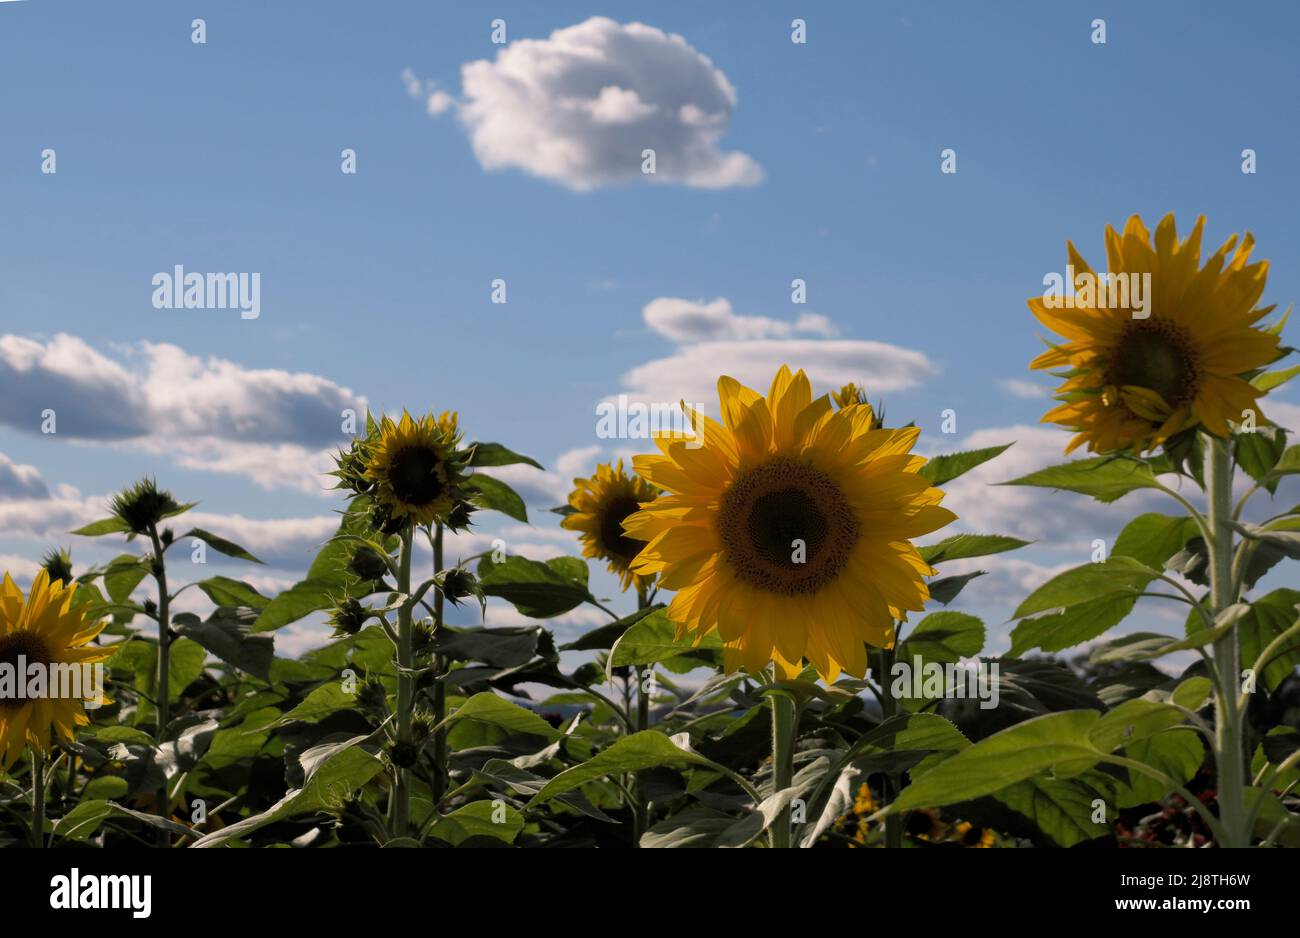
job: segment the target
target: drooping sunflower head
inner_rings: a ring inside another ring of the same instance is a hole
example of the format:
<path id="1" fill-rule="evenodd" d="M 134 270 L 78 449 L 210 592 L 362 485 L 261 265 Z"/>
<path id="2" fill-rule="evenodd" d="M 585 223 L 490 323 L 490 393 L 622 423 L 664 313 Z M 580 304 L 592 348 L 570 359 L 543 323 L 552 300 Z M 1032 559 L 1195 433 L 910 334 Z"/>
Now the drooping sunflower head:
<path id="1" fill-rule="evenodd" d="M 657 490 L 636 475 L 627 475 L 621 458 L 615 465 L 600 464 L 591 478 L 574 478 L 574 488 L 567 502 L 574 511 L 561 521 L 562 527 L 579 532 L 584 557 L 607 560 L 608 569 L 619 577 L 621 588 L 625 591 L 634 584 L 640 589 L 653 581 L 653 576 L 635 576 L 630 565 L 643 546 L 642 542 L 628 536 L 623 529 L 623 522 L 656 496 Z"/>
<path id="2" fill-rule="evenodd" d="M 1085 444 L 1093 453 L 1149 452 L 1179 436 L 1203 429 L 1222 438 L 1231 432 L 1230 423 L 1265 423 L 1257 401 L 1264 392 L 1250 385 L 1252 374 L 1280 357 L 1278 334 L 1256 326 L 1274 307 L 1258 307 L 1268 273 L 1267 261 L 1248 262 L 1255 244 L 1251 234 L 1229 237 L 1202 267 L 1200 262 L 1203 216 L 1186 239 L 1178 239 L 1172 214 L 1161 220 L 1153 238 L 1137 215 L 1129 219 L 1122 234 L 1106 226 L 1108 271 L 1098 276 L 1070 242 L 1066 242 L 1075 295 L 1066 297 L 1052 293 L 1027 301 L 1038 321 L 1064 338 L 1030 363 L 1033 369 L 1065 369 L 1054 374 L 1065 379 L 1056 396 L 1061 403 L 1042 418 L 1076 432 L 1066 452 Z"/>
<path id="3" fill-rule="evenodd" d="M 64 584 L 71 584 L 73 577 L 71 556 L 69 549 L 57 548 L 51 548 L 42 556 L 41 565 L 51 581 L 58 581 Z"/>
<path id="4" fill-rule="evenodd" d="M 63 740 L 72 740 L 75 726 L 88 724 L 84 706 L 86 694 L 93 689 L 80 682 L 81 696 L 62 693 L 76 684 L 51 678 L 52 666 L 91 665 L 110 657 L 114 649 L 90 644 L 107 623 L 86 621 L 85 606 L 73 607 L 74 587 L 52 580 L 44 569 L 37 572 L 27 598 L 6 572 L 0 587 L 0 665 L 5 665 L 12 690 L 21 679 L 20 668 L 38 665 L 45 671 L 44 694 L 0 694 L 0 765 L 7 770 L 29 745 L 42 754 L 49 752 L 52 732 Z"/>
<path id="5" fill-rule="evenodd" d="M 373 485 L 373 494 L 387 517 L 401 524 L 425 525 L 447 520 L 460 496 L 459 488 L 464 476 L 464 459 L 457 451 L 459 438 L 456 413 L 446 412 L 436 419 L 431 413 L 417 420 L 404 411 L 400 422 L 384 416 L 366 447 L 366 477 Z"/>
<path id="6" fill-rule="evenodd" d="M 909 539 L 933 532 L 956 518 L 940 504 L 943 494 L 917 473 L 926 460 L 910 453 L 920 429 L 874 430 L 872 408 L 856 403 L 836 411 L 827 395 L 814 400 L 806 374 L 781 366 L 766 398 L 729 377 L 719 379 L 722 423 L 687 409 L 696 435 L 656 435 L 660 455 L 636 456 L 633 466 L 644 479 L 667 492 L 624 523 L 627 534 L 648 542 L 631 566 L 634 573 L 660 575 L 660 586 L 677 591 L 667 613 L 682 635 L 720 632 L 728 671 L 744 666 L 753 674 L 775 660 L 784 676 L 794 676 L 807 658 L 825 679 L 834 680 L 842 671 L 861 676 L 867 667 L 866 643 L 888 647 L 894 640 L 894 622 L 923 607 L 930 594 L 924 578 L 932 573 Z"/>

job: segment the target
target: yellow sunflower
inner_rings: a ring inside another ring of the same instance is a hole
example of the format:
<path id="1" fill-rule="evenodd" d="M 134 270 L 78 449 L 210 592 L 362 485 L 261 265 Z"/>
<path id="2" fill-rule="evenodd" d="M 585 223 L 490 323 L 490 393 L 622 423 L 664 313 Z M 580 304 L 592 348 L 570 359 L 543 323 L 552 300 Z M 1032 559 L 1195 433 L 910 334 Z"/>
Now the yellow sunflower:
<path id="1" fill-rule="evenodd" d="M 456 445 L 458 441 L 457 414 L 447 411 L 437 418 L 430 414 L 417 420 L 404 411 L 399 423 L 385 416 L 380 423 L 378 438 L 370 449 L 365 477 L 375 484 L 375 497 L 392 516 L 420 526 L 447 519 L 455 503 L 455 486 L 460 471 L 456 461 Z"/>
<path id="2" fill-rule="evenodd" d="M 59 580 L 51 581 L 43 568 L 37 573 L 26 600 L 7 572 L 0 587 L 0 665 L 7 665 L 9 683 L 23 680 L 19 665 L 80 665 L 101 662 L 112 654 L 114 649 L 88 644 L 104 629 L 105 621 L 86 623 L 84 607 L 72 608 L 75 589 Z M 33 697 L 7 693 L 0 697 L 0 766 L 8 770 L 28 744 L 43 755 L 49 751 L 52 730 L 63 740 L 72 740 L 75 726 L 89 724 L 84 711 L 84 697 L 62 695 L 49 668 L 45 679 L 46 695 Z"/>
<path id="3" fill-rule="evenodd" d="M 641 504 L 652 501 L 657 494 L 655 489 L 638 477 L 626 475 L 621 458 L 615 465 L 605 464 L 598 465 L 594 477 L 573 479 L 575 487 L 567 502 L 576 511 L 562 519 L 561 527 L 582 533 L 580 539 L 585 557 L 607 560 L 609 571 L 619 576 L 621 589 L 625 591 L 634 583 L 639 588 L 648 585 L 654 577 L 634 575 L 629 566 L 644 544 L 625 535 L 622 525 L 625 519 L 640 509 Z"/>
<path id="4" fill-rule="evenodd" d="M 828 396 L 813 400 L 807 376 L 782 365 L 766 398 L 724 375 L 719 381 L 722 424 L 688 409 L 696 438 L 661 433 L 655 438 L 662 455 L 636 456 L 633 467 L 645 480 L 668 492 L 623 523 L 628 535 L 649 542 L 631 565 L 634 573 L 660 575 L 660 585 L 677 591 L 668 611 L 681 636 L 720 632 L 728 672 L 744 666 L 753 674 L 775 659 L 785 677 L 797 674 L 805 657 L 827 681 L 844 672 L 861 676 L 867 667 L 866 642 L 887 648 L 894 640 L 893 623 L 910 610 L 920 611 L 930 595 L 924 577 L 934 574 L 908 539 L 933 532 L 956 518 L 939 504 L 944 495 L 917 473 L 926 460 L 910 454 L 920 429 L 872 430 L 873 412 L 865 403 L 834 410 Z"/>
<path id="5" fill-rule="evenodd" d="M 1229 421 L 1242 422 L 1244 411 L 1254 412 L 1257 426 L 1266 423 L 1257 405 L 1262 392 L 1251 385 L 1247 375 L 1279 358 L 1279 337 L 1254 326 L 1275 307 L 1256 308 L 1267 279 L 1268 262 L 1247 263 L 1255 244 L 1252 235 L 1230 237 L 1201 267 L 1202 216 L 1189 236 L 1179 241 L 1172 214 L 1161 220 L 1152 240 L 1139 216 L 1130 217 L 1122 235 L 1106 226 L 1109 275 L 1150 275 L 1145 310 L 1134 302 L 1131 285 L 1143 282 L 1128 276 L 1126 290 L 1105 286 L 1081 291 L 1065 309 L 1059 296 L 1032 297 L 1027 303 L 1040 322 L 1066 339 L 1032 361 L 1031 369 L 1067 368 L 1056 398 L 1063 402 L 1042 417 L 1076 432 L 1066 453 L 1085 443 L 1095 453 L 1123 451 L 1150 452 L 1181 432 L 1200 427 L 1222 438 L 1230 433 Z M 1098 277 L 1068 241 L 1069 264 L 1086 285 L 1098 284 Z"/>

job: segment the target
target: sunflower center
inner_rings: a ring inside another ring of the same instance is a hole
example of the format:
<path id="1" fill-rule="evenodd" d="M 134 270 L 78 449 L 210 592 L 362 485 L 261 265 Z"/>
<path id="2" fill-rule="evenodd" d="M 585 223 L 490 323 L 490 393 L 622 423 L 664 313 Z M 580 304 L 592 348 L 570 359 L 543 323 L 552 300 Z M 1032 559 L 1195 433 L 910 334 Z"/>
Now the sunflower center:
<path id="1" fill-rule="evenodd" d="M 630 561 L 635 558 L 644 547 L 644 543 L 628 537 L 623 531 L 622 524 L 627 517 L 640 510 L 640 506 L 634 498 L 627 496 L 619 496 L 609 502 L 601 514 L 600 531 L 600 541 L 606 551 L 623 560 Z"/>
<path id="2" fill-rule="evenodd" d="M 1195 397 L 1200 380 L 1200 369 L 1189 335 L 1181 326 L 1166 320 L 1143 320 L 1132 323 L 1123 333 L 1106 382 L 1118 386 L 1132 385 L 1155 391 L 1173 408 L 1190 402 Z"/>
<path id="3" fill-rule="evenodd" d="M 17 681 L 26 680 L 26 667 L 35 662 L 43 666 L 51 663 L 52 657 L 49 650 L 42 639 L 30 631 L 22 630 L 0 636 L 0 666 L 8 665 Z M 24 699 L 5 697 L 0 697 L 0 712 L 17 710 L 28 702 Z"/>
<path id="4" fill-rule="evenodd" d="M 734 574 L 742 581 L 760 589 L 786 595 L 809 595 L 833 581 L 844 568 L 860 533 L 857 519 L 841 488 L 830 476 L 793 459 L 784 456 L 741 474 L 722 497 L 717 522 L 719 536 Z"/>
<path id="5" fill-rule="evenodd" d="M 433 450 L 421 447 L 407 447 L 394 455 L 389 468 L 389 481 L 394 493 L 401 501 L 411 505 L 424 505 L 436 499 L 446 488 L 441 477 L 439 456 Z"/>

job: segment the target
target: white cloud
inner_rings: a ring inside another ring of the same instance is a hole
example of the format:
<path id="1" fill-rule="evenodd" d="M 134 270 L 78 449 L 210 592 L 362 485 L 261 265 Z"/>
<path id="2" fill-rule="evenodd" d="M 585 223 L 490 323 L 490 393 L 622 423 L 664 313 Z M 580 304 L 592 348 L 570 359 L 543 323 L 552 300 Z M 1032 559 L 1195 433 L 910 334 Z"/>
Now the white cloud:
<path id="1" fill-rule="evenodd" d="M 126 444 L 169 455 L 184 467 L 246 475 L 265 487 L 287 485 L 318 493 L 322 488 L 319 472 L 328 467 L 327 452 L 344 441 L 341 411 L 365 412 L 367 399 L 319 375 L 275 369 L 248 369 L 222 358 L 192 356 L 175 345 L 144 342 L 120 349 L 120 359 L 101 353 L 76 336 L 60 333 L 45 343 L 12 335 L 0 335 L 0 380 L 6 391 L 0 398 L 0 423 L 34 434 L 41 429 L 41 413 L 54 409 L 58 438 L 84 442 Z"/>
<path id="2" fill-rule="evenodd" d="M 516 168 L 579 191 L 636 180 L 711 188 L 756 184 L 762 177 L 762 168 L 747 154 L 719 149 L 719 140 L 727 129 L 738 97 L 725 75 L 681 37 L 641 23 L 620 24 L 603 16 L 552 32 L 547 39 L 520 39 L 502 48 L 494 60 L 478 60 L 462 66 L 462 98 L 457 114 L 469 133 L 475 155 L 486 170 Z M 656 151 L 656 173 L 646 176 L 641 170 L 643 149 Z M 412 74 L 406 84 L 418 97 L 428 91 Z"/>
<path id="3" fill-rule="evenodd" d="M 402 70 L 401 79 L 409 95 L 414 98 L 425 100 L 427 114 L 432 117 L 437 117 L 453 108 L 456 102 L 452 96 L 439 88 L 436 82 L 419 79 L 409 67 Z"/>
<path id="4" fill-rule="evenodd" d="M 28 498 L 39 499 L 49 497 L 49 491 L 35 466 L 14 463 L 5 453 L 0 453 L 0 500 L 14 498 L 21 499 Z"/>
<path id="5" fill-rule="evenodd" d="M 1051 390 L 1043 385 L 1030 381 L 1019 379 L 1005 379 L 998 382 L 999 386 L 1005 391 L 1015 397 L 1026 399 L 1039 399 L 1051 397 Z"/>
<path id="6" fill-rule="evenodd" d="M 826 316 L 805 312 L 793 323 L 760 316 L 737 315 L 726 298 L 717 298 L 710 302 L 670 297 L 658 297 L 643 308 L 643 318 L 651 330 L 671 340 L 682 343 L 707 341 L 788 338 L 798 333 L 832 337 L 836 332 Z"/>

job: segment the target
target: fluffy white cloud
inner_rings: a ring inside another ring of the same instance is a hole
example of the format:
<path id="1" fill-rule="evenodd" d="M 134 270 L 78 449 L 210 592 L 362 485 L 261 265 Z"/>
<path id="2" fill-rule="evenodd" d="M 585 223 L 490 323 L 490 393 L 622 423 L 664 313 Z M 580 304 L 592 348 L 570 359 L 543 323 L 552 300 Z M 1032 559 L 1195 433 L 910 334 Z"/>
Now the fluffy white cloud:
<path id="1" fill-rule="evenodd" d="M 1025 399 L 1034 399 L 1047 398 L 1051 396 L 1051 390 L 1044 385 L 1031 381 L 1019 379 L 1005 379 L 998 382 L 999 386 L 1010 395 Z"/>
<path id="2" fill-rule="evenodd" d="M 35 466 L 14 463 L 6 454 L 0 452 L 0 499 L 41 499 L 49 497 L 49 491 Z"/>
<path id="3" fill-rule="evenodd" d="M 87 442 L 126 444 L 168 454 L 185 467 L 246 475 L 265 487 L 289 485 L 309 491 L 321 491 L 320 471 L 328 467 L 328 449 L 343 442 L 341 411 L 365 412 L 366 399 L 322 376 L 271 369 L 248 369 L 221 358 L 192 356 L 175 345 L 146 343 L 121 348 L 117 359 L 95 349 L 76 336 L 59 334 L 45 343 L 13 335 L 0 335 L 0 380 L 6 391 L 0 398 L 0 423 L 31 433 L 40 431 L 43 411 L 51 408 L 56 413 L 58 438 Z"/>
<path id="4" fill-rule="evenodd" d="M 462 99 L 457 114 L 469 133 L 475 155 L 486 170 L 516 168 L 580 191 L 636 180 L 714 188 L 756 184 L 762 177 L 761 167 L 745 153 L 721 150 L 718 142 L 728 128 L 738 96 L 724 74 L 680 36 L 640 23 L 621 24 L 601 16 L 552 32 L 547 39 L 520 39 L 506 45 L 493 60 L 478 60 L 462 66 Z M 409 92 L 427 99 L 430 112 L 435 111 L 432 90 L 412 75 L 404 76 Z M 644 149 L 656 151 L 656 173 L 644 176 L 641 169 Z"/>
<path id="5" fill-rule="evenodd" d="M 794 323 L 760 316 L 737 315 L 726 298 L 718 298 L 708 302 L 671 297 L 661 297 L 653 300 L 643 309 L 643 318 L 649 328 L 668 339 L 682 343 L 707 341 L 788 338 L 796 334 L 815 335 L 828 338 L 836 333 L 827 317 L 811 313 L 802 313 Z"/>

